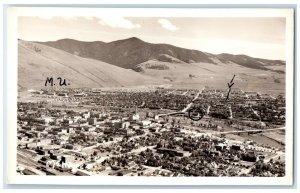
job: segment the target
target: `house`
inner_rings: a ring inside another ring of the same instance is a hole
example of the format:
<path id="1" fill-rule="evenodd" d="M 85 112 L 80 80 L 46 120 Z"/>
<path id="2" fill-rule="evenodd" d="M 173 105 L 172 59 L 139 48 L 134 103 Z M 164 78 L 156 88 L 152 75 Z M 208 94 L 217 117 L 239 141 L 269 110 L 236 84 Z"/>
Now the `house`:
<path id="1" fill-rule="evenodd" d="M 82 116 L 82 117 L 86 119 L 89 118 L 90 118 L 90 112 L 85 112 L 87 113 L 83 113 Z"/>
<path id="2" fill-rule="evenodd" d="M 218 143 L 220 144 L 215 145 L 215 149 L 218 151 L 224 151 L 227 147 L 227 145 L 223 143 Z"/>
<path id="3" fill-rule="evenodd" d="M 127 122 L 122 122 L 122 128 L 126 129 L 127 128 L 130 126 L 130 122 L 126 121 Z"/>
<path id="4" fill-rule="evenodd" d="M 133 114 L 130 118 L 130 120 L 135 121 L 139 120 L 140 116 L 139 118 L 139 114 Z"/>
<path id="5" fill-rule="evenodd" d="M 40 146 L 45 146 L 51 144 L 52 140 L 50 139 L 45 139 L 47 138 L 43 139 L 38 139 L 37 145 Z"/>
<path id="6" fill-rule="evenodd" d="M 144 126 L 150 126 L 151 122 L 150 120 L 143 120 L 142 122 L 141 120 L 141 125 Z"/>

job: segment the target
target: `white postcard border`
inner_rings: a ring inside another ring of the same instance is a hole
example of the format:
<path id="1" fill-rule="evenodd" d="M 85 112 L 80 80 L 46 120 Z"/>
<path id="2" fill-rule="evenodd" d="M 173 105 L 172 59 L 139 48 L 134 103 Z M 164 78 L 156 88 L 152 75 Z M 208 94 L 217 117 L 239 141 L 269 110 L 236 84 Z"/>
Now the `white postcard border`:
<path id="1" fill-rule="evenodd" d="M 199 8 L 195 9 L 187 8 L 183 9 L 175 8 L 99 8 L 68 8 L 30 7 L 9 7 L 7 11 L 7 72 L 7 115 L 8 119 L 7 124 L 7 173 L 8 177 L 7 182 L 10 184 L 49 184 L 72 185 L 292 185 L 293 179 L 293 114 L 294 106 L 293 102 L 294 76 L 293 72 L 294 66 L 294 14 L 293 9 L 250 9 L 246 8 L 238 9 L 237 8 L 231 9 L 227 8 L 221 9 L 211 9 Z M 18 33 L 17 24 L 19 16 L 94 16 L 113 15 L 132 17 L 286 17 L 286 177 L 175 177 L 135 177 L 97 176 L 90 176 L 86 177 L 80 176 L 24 176 L 16 174 L 17 124 L 17 68 L 18 64 L 17 31 Z"/>

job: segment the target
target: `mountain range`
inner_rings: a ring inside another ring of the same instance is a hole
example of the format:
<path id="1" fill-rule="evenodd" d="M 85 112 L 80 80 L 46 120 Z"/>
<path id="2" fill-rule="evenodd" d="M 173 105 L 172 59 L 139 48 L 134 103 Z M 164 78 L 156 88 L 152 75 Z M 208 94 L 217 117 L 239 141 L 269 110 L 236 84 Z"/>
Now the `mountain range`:
<path id="1" fill-rule="evenodd" d="M 209 85 L 226 89 L 227 82 L 235 74 L 236 86 L 246 89 L 255 90 L 264 90 L 268 89 L 280 91 L 284 91 L 285 87 L 285 61 L 277 60 L 270 60 L 251 57 L 246 55 L 220 54 L 213 54 L 196 50 L 182 48 L 167 44 L 154 44 L 143 41 L 135 37 L 106 43 L 101 41 L 86 42 L 70 39 L 63 39 L 55 41 L 43 42 L 34 42 L 18 40 L 18 83 L 19 89 L 39 88 L 43 87 L 47 77 L 51 76 L 56 77 L 60 76 L 69 80 L 72 87 L 120 87 L 163 84 L 181 88 L 198 88 L 202 86 Z"/>
<path id="2" fill-rule="evenodd" d="M 232 62 L 244 66 L 248 68 L 268 70 L 265 66 L 272 65 L 285 65 L 285 61 L 275 60 L 270 60 L 255 58 L 244 55 L 220 54 L 217 55 L 203 52 L 196 50 L 182 48 L 167 44 L 154 44 L 142 41 L 142 40 L 135 37 L 114 41 L 107 43 L 100 41 L 87 42 L 70 39 L 63 39 L 55 41 L 41 42 L 36 42 L 38 43 L 59 49 L 82 57 L 95 59 L 124 68 L 136 70 L 136 66 L 141 63 L 151 60 L 156 60 L 164 62 L 171 62 L 173 61 L 168 59 L 171 57 L 185 63 L 201 63 L 199 62 L 216 64 L 220 62 L 227 63 Z"/>

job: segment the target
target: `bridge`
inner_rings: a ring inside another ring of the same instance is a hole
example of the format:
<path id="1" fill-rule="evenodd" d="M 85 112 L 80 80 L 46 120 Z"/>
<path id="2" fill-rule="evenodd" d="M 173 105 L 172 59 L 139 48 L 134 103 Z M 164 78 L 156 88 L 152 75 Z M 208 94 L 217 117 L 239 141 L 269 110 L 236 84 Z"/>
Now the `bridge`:
<path id="1" fill-rule="evenodd" d="M 265 129 L 258 129 L 248 130 L 236 131 L 232 131 L 218 132 L 212 134 L 232 134 L 247 133 L 255 133 L 268 132 L 272 131 L 285 130 L 285 127 L 279 127 L 281 128 Z"/>
<path id="2" fill-rule="evenodd" d="M 170 113 L 160 114 L 156 115 L 157 117 L 157 118 L 165 116 L 174 115 L 181 115 L 179 114 L 184 115 L 187 113 L 183 112 L 172 112 Z"/>

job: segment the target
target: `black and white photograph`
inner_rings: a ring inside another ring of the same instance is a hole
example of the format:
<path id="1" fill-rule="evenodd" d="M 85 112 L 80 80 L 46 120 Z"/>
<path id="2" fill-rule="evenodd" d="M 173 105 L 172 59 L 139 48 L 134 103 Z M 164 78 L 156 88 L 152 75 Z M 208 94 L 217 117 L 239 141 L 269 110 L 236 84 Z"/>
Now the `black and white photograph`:
<path id="1" fill-rule="evenodd" d="M 12 132 L 13 146 L 11 164 L 15 178 L 29 179 L 33 176 L 40 178 L 70 177 L 74 179 L 82 177 L 98 179 L 129 179 L 148 181 L 156 178 L 161 180 L 168 179 L 194 183 L 208 179 L 222 179 L 231 180 L 230 184 L 238 183 L 238 178 L 250 183 L 271 183 L 288 184 L 292 182 L 293 134 L 293 9 L 269 10 L 250 9 L 244 10 L 208 10 L 162 9 L 158 10 L 144 9 L 123 10 L 92 9 L 85 8 L 82 12 L 65 8 L 61 11 L 56 8 L 35 8 L 15 17 L 14 55 L 16 84 L 12 88 L 16 90 L 15 107 Z"/>

